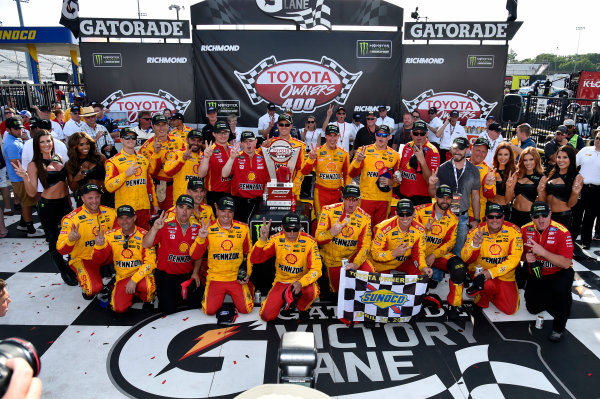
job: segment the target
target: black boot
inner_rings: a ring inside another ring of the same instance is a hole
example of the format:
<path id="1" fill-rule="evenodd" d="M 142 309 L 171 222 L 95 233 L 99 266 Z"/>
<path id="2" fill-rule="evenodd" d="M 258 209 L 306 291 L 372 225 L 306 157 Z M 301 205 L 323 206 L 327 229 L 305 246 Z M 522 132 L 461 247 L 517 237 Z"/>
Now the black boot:
<path id="1" fill-rule="evenodd" d="M 54 264 L 60 273 L 63 280 L 67 285 L 72 286 L 77 286 L 78 282 L 76 274 L 67 264 L 64 260 L 63 256 L 56 250 L 50 250 L 51 257 Z"/>

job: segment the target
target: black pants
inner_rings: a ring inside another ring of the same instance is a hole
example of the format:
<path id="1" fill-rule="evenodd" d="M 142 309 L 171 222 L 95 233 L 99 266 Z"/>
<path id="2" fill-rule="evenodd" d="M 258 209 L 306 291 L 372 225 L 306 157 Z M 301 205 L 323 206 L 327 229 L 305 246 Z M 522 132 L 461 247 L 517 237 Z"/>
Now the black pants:
<path id="1" fill-rule="evenodd" d="M 582 220 L 574 215 L 573 225 L 581 223 L 581 240 L 584 245 L 590 245 L 593 237 L 593 225 L 595 220 L 600 214 L 600 207 L 594 202 L 600 200 L 600 185 L 593 185 L 585 184 L 582 189 L 580 202 L 581 210 L 583 215 Z"/>
<path id="2" fill-rule="evenodd" d="M 56 249 L 56 246 L 60 231 L 61 222 L 63 217 L 72 211 L 69 197 L 66 197 L 58 199 L 47 199 L 42 197 L 38 202 L 38 213 L 48 244 L 51 258 L 58 270 L 62 273 L 69 272 L 70 270 L 63 257 Z"/>
<path id="3" fill-rule="evenodd" d="M 442 149 L 440 147 L 439 151 L 440 157 L 440 165 L 446 162 L 446 157 L 450 150 Z"/>
<path id="4" fill-rule="evenodd" d="M 258 209 L 262 201 L 262 197 L 248 198 L 237 197 L 234 197 L 235 206 L 235 210 L 234 219 L 240 222 L 248 224 L 250 218 Z"/>
<path id="5" fill-rule="evenodd" d="M 191 293 L 188 293 L 188 298 L 185 302 L 182 297 L 182 290 L 181 283 L 190 279 L 191 277 L 191 273 L 179 274 L 170 274 L 156 268 L 154 271 L 157 288 L 157 294 L 159 302 L 159 310 L 165 314 L 170 314 L 176 312 L 178 306 L 184 305 L 188 305 L 193 308 L 200 308 L 203 292 L 203 288 L 199 287 Z"/>
<path id="6" fill-rule="evenodd" d="M 531 217 L 529 212 L 521 211 L 513 208 L 511 212 L 510 218 L 510 222 L 520 227 L 532 221 Z"/>
<path id="7" fill-rule="evenodd" d="M 571 231 L 572 219 L 572 212 L 570 211 L 566 211 L 562 212 L 552 213 L 551 218 L 553 220 L 564 225 L 571 232 L 572 238 L 573 236 Z"/>
<path id="8" fill-rule="evenodd" d="M 553 324 L 553 330 L 557 332 L 563 332 L 570 314 L 572 303 L 571 289 L 574 277 L 574 271 L 572 267 L 568 269 L 563 269 L 553 274 L 544 276 L 540 279 L 537 279 L 533 276 L 529 275 L 524 296 L 527 310 L 534 315 L 543 311 L 547 311 L 554 317 Z"/>

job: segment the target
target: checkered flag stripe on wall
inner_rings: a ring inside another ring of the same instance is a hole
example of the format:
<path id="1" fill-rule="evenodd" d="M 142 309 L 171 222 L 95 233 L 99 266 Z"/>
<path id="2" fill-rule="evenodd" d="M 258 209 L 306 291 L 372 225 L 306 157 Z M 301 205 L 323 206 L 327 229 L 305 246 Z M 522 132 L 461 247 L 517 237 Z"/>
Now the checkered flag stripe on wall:
<path id="1" fill-rule="evenodd" d="M 263 70 L 272 66 L 277 63 L 275 56 L 271 56 L 266 58 L 261 61 L 254 67 L 250 70 L 246 72 L 242 72 L 234 71 L 234 73 L 242 84 L 250 99 L 253 105 L 259 104 L 264 99 L 258 93 L 255 87 L 256 78 Z"/>
<path id="2" fill-rule="evenodd" d="M 363 0 L 361 4 L 351 18 L 356 21 L 353 25 L 363 25 L 367 26 L 372 25 L 378 25 L 379 23 L 380 12 L 383 8 L 380 0 Z"/>
<path id="3" fill-rule="evenodd" d="M 321 60 L 322 65 L 331 69 L 335 71 L 340 77 L 342 81 L 342 88 L 339 94 L 334 100 L 339 103 L 344 104 L 347 98 L 351 92 L 353 87 L 356 82 L 362 75 L 362 71 L 355 74 L 350 73 L 346 70 L 334 60 L 327 57 L 323 56 Z"/>
<path id="4" fill-rule="evenodd" d="M 166 99 L 174 104 L 177 111 L 183 114 L 184 114 L 191 102 L 191 100 L 186 101 L 182 101 L 178 99 L 168 92 L 167 92 L 163 90 L 159 90 L 158 92 L 158 96 Z"/>
<path id="5" fill-rule="evenodd" d="M 338 300 L 338 316 L 347 320 L 364 321 L 364 316 L 354 316 L 358 312 L 363 312 L 375 318 L 377 322 L 381 322 L 383 318 L 395 318 L 404 317 L 406 322 L 413 316 L 420 312 L 422 301 L 427 288 L 428 280 L 427 276 L 405 276 L 405 283 L 389 282 L 390 275 L 385 274 L 356 271 L 354 278 L 349 271 L 340 280 L 340 291 L 342 295 Z M 406 300 L 403 304 L 382 308 L 373 303 L 363 303 L 362 298 L 365 293 L 383 290 L 406 296 Z M 378 282 L 385 278 L 385 282 Z"/>
<path id="6" fill-rule="evenodd" d="M 115 101 L 125 96 L 124 95 L 122 91 L 123 90 L 119 90 L 112 93 L 103 101 L 102 100 L 102 105 L 105 107 L 107 107 Z"/>
<path id="7" fill-rule="evenodd" d="M 427 98 L 432 96 L 436 93 L 431 89 L 426 91 L 425 91 L 417 96 L 415 99 L 409 101 L 403 99 L 402 101 L 409 113 L 415 110 L 419 103 L 426 99 Z"/>
<path id="8" fill-rule="evenodd" d="M 480 118 L 485 118 L 495 107 L 497 104 L 497 102 L 491 103 L 486 102 L 483 98 L 476 93 L 470 90 L 468 90 L 466 94 L 467 96 L 468 97 L 472 99 L 480 105 L 482 114 Z"/>
<path id="9" fill-rule="evenodd" d="M 242 15 L 235 9 L 225 6 L 226 2 L 212 1 L 208 1 L 207 3 L 209 7 L 211 16 L 210 20 L 212 24 L 224 25 L 235 24 L 244 19 Z"/>

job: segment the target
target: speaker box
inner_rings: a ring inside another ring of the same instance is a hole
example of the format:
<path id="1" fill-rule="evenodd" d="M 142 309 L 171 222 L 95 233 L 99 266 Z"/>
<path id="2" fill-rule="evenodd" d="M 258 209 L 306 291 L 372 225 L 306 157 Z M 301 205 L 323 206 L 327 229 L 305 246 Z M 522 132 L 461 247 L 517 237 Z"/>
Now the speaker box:
<path id="1" fill-rule="evenodd" d="M 521 95 L 515 94 L 508 94 L 504 97 L 502 109 L 502 114 L 501 118 L 503 123 L 517 123 L 521 120 L 523 99 Z"/>

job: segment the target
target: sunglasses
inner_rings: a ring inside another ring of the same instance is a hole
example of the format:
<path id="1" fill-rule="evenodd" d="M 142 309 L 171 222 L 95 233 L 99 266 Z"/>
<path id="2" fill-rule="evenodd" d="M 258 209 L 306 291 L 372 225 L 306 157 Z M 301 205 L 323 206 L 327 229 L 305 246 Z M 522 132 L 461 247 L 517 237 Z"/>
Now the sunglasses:
<path id="1" fill-rule="evenodd" d="M 493 215 L 491 214 L 486 216 L 486 219 L 491 220 L 497 219 L 501 219 L 505 216 L 503 215 L 493 214 Z"/>
<path id="2" fill-rule="evenodd" d="M 557 136 L 566 136 L 566 133 L 556 133 Z"/>
<path id="3" fill-rule="evenodd" d="M 600 137 L 595 137 L 595 140 L 600 140 Z"/>
<path id="4" fill-rule="evenodd" d="M 415 136 L 427 136 L 427 132 L 417 131 L 418 132 L 412 131 L 412 134 Z"/>
<path id="5" fill-rule="evenodd" d="M 123 247 L 123 249 L 128 249 L 128 244 L 130 237 L 129 235 L 124 235 L 124 239 L 125 241 Z"/>
<path id="6" fill-rule="evenodd" d="M 147 117 L 143 117 L 138 119 L 145 120 L 150 120 L 153 118 Z"/>
<path id="7" fill-rule="evenodd" d="M 316 122 L 313 120 L 309 121 L 306 122 L 309 124 L 313 124 Z"/>
<path id="8" fill-rule="evenodd" d="M 290 127 L 291 125 L 291 123 L 278 123 L 278 126 L 281 127 Z"/>
<path id="9" fill-rule="evenodd" d="M 289 233 L 290 232 L 299 232 L 300 230 L 300 228 L 298 227 L 287 227 L 289 228 L 284 228 L 284 231 Z"/>
<path id="10" fill-rule="evenodd" d="M 138 138 L 134 135 L 126 135 L 121 137 L 121 140 L 135 140 Z"/>
<path id="11" fill-rule="evenodd" d="M 543 214 L 539 214 L 535 216 L 531 216 L 532 218 L 533 219 L 544 218 L 548 217 L 550 215 L 547 213 L 541 213 Z"/>
<path id="12" fill-rule="evenodd" d="M 384 137 L 384 138 L 389 136 L 389 134 L 388 133 L 378 132 L 376 134 L 377 137 Z"/>
<path id="13" fill-rule="evenodd" d="M 346 113 L 344 112 L 337 112 L 338 115 L 346 115 Z"/>
<path id="14" fill-rule="evenodd" d="M 405 212 L 401 212 L 397 214 L 399 215 L 397 216 L 402 217 L 412 217 L 413 213 Z"/>
<path id="15" fill-rule="evenodd" d="M 420 116 L 420 114 L 413 114 L 412 116 L 416 118 L 419 118 Z"/>
<path id="16" fill-rule="evenodd" d="M 366 118 L 366 120 L 375 120 L 377 119 L 372 117 L 370 118 Z"/>
<path id="17" fill-rule="evenodd" d="M 435 112 L 428 112 L 429 115 L 434 115 L 437 113 Z"/>

